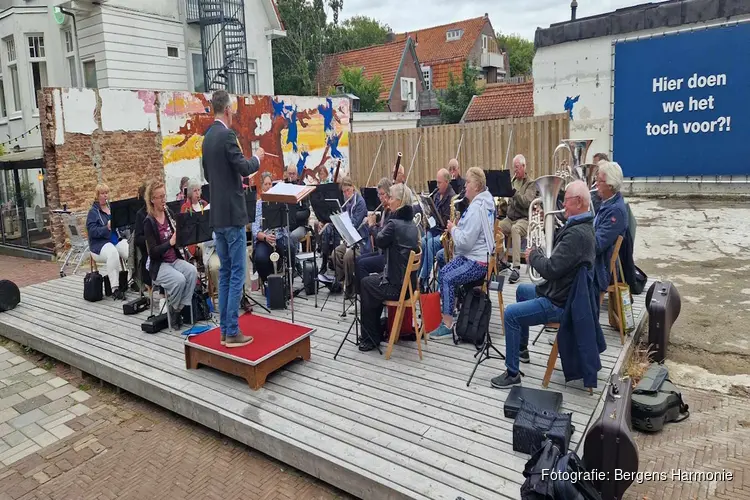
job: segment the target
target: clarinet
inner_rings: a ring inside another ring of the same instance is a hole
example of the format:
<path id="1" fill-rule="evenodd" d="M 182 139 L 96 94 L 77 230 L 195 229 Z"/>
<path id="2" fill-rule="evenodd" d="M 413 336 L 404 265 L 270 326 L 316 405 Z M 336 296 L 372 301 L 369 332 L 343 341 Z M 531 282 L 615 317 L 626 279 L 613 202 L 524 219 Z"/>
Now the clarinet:
<path id="1" fill-rule="evenodd" d="M 176 223 L 166 203 L 166 201 L 164 205 L 164 210 L 167 217 L 169 221 L 172 226 L 175 233 L 176 233 Z"/>

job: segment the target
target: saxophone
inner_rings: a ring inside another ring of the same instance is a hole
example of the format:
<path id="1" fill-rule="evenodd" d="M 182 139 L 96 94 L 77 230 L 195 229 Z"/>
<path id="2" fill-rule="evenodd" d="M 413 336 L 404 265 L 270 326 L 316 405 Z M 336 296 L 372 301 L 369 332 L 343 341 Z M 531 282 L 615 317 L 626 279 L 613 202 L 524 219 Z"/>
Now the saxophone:
<path id="1" fill-rule="evenodd" d="M 441 243 L 443 247 L 445 262 L 449 262 L 453 257 L 454 244 L 450 232 L 446 231 L 441 236 Z M 457 211 L 456 207 L 459 202 L 463 200 L 463 192 L 452 197 L 450 201 L 450 211 L 449 220 L 455 224 L 458 223 Z"/>

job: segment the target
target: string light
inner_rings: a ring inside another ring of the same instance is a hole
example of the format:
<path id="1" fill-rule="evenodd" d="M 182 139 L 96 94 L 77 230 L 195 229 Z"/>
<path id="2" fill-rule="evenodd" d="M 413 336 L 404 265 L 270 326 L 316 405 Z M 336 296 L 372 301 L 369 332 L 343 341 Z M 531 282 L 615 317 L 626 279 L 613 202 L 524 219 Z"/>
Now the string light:
<path id="1" fill-rule="evenodd" d="M 25 132 L 21 134 L 21 135 L 7 141 L 0 143 L 0 145 L 4 145 L 14 143 L 12 142 L 18 143 L 18 139 L 21 138 L 25 138 L 26 135 L 31 135 L 31 133 L 35 130 L 40 129 L 40 125 L 35 125 L 37 126 L 33 127 Z"/>

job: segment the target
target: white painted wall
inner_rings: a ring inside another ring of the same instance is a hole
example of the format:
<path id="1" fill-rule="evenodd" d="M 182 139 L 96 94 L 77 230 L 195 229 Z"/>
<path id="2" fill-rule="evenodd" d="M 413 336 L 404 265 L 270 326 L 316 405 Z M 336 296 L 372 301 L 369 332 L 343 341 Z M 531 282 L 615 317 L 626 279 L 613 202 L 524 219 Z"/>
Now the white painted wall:
<path id="1" fill-rule="evenodd" d="M 570 139 L 595 139 L 588 151 L 587 162 L 591 162 L 596 152 L 612 153 L 610 137 L 612 129 L 611 93 L 612 79 L 612 44 L 613 40 L 636 36 L 646 36 L 675 30 L 656 29 L 639 31 L 634 33 L 575 41 L 537 49 L 533 62 L 534 94 L 535 116 L 565 112 L 564 106 L 566 98 L 580 96 L 573 108 L 573 118 L 570 124 Z M 715 20 L 709 23 L 699 23 L 680 26 L 676 30 L 721 23 Z M 728 20 L 746 19 L 750 16 L 738 16 Z"/>
<path id="2" fill-rule="evenodd" d="M 155 14 L 155 15 L 176 20 L 181 19 L 179 14 L 181 5 L 185 0 L 107 0 L 106 6 L 124 9 L 139 13 Z"/>
<path id="3" fill-rule="evenodd" d="M 420 113 L 414 112 L 354 112 L 352 115 L 352 132 L 368 132 L 384 130 L 412 129 L 417 127 L 420 117 Z"/>
<path id="4" fill-rule="evenodd" d="M 173 16 L 165 17 L 112 6 L 108 3 L 93 11 L 87 16 L 78 19 L 78 30 L 81 60 L 84 64 L 88 61 L 95 60 L 99 88 L 151 89 L 182 90 L 188 88 L 188 69 L 186 58 L 184 24 Z M 178 57 L 168 57 L 168 47 L 177 48 Z M 161 5 L 164 1 L 151 3 Z"/>

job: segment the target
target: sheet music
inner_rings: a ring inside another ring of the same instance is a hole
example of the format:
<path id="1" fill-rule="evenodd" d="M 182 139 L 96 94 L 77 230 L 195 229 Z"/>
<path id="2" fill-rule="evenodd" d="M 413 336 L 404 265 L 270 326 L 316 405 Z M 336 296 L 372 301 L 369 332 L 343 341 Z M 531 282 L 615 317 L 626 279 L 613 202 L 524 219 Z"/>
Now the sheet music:
<path id="1" fill-rule="evenodd" d="M 362 236 L 358 232 L 354 226 L 348 213 L 344 211 L 343 213 L 331 215 L 331 219 L 335 227 L 348 246 L 351 247 L 363 240 Z"/>
<path id="2" fill-rule="evenodd" d="M 266 192 L 270 194 L 285 195 L 289 195 L 297 197 L 301 192 L 308 188 L 308 186 L 302 185 L 298 185 L 289 183 L 279 182 Z"/>

